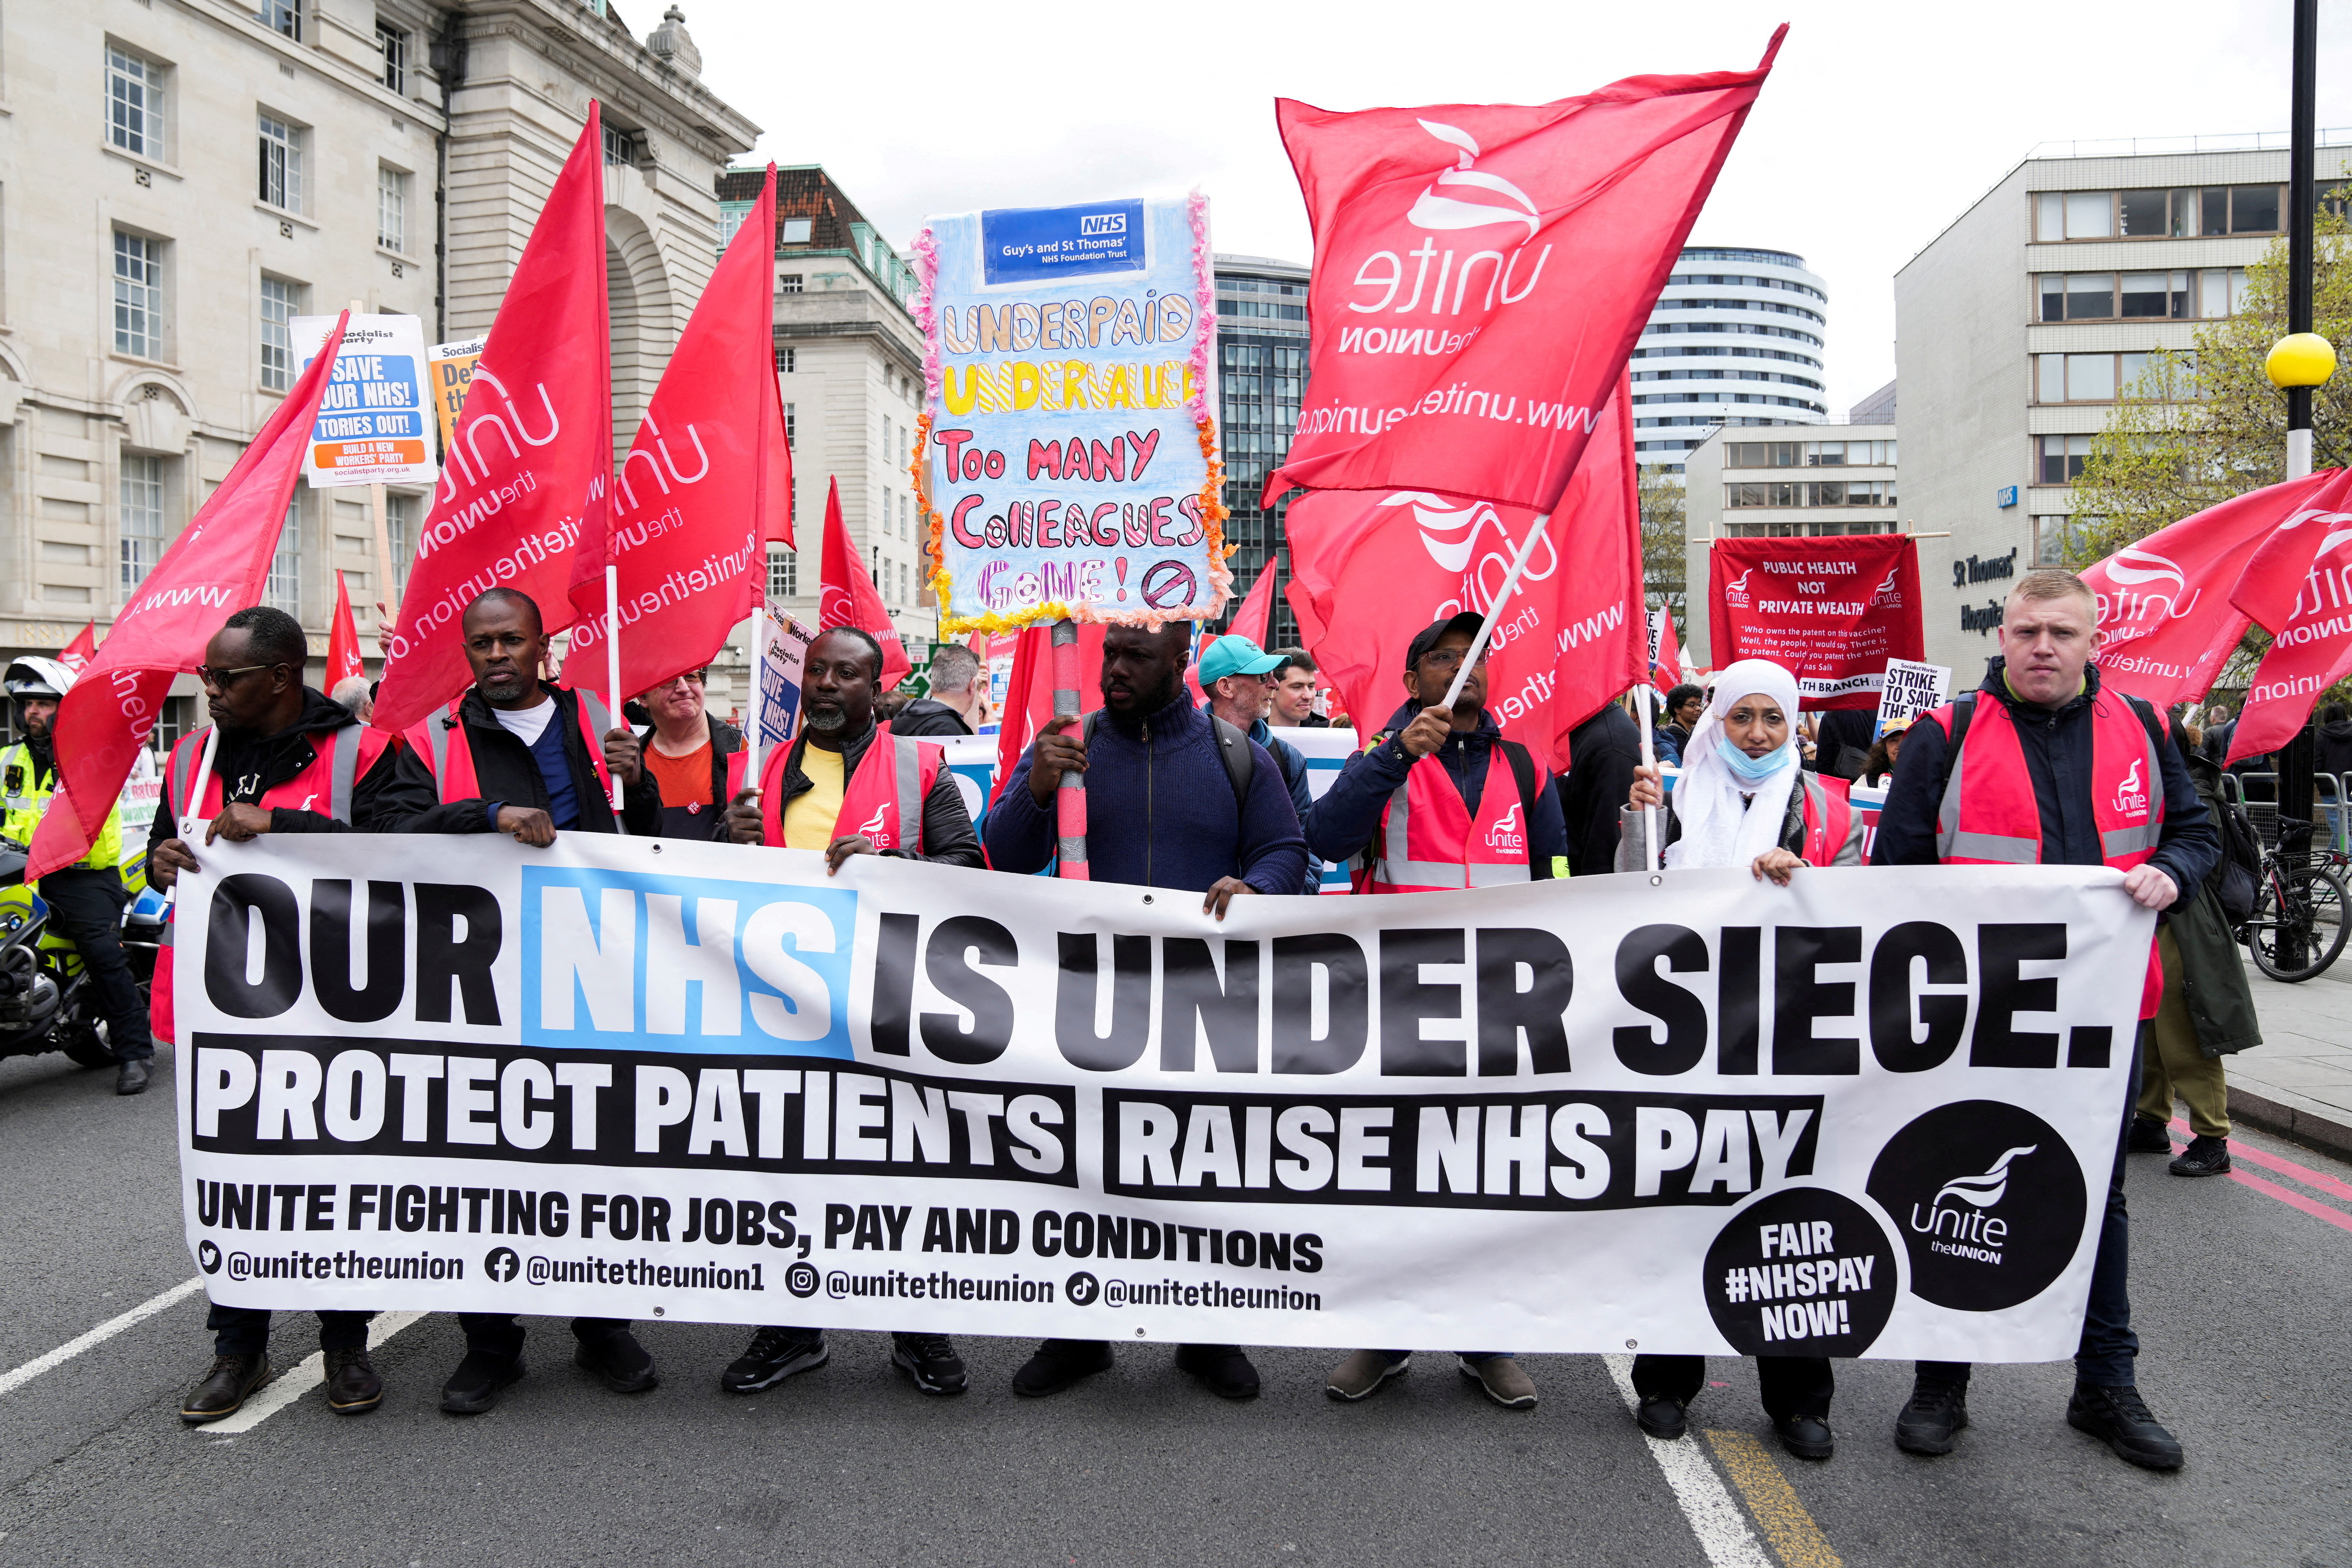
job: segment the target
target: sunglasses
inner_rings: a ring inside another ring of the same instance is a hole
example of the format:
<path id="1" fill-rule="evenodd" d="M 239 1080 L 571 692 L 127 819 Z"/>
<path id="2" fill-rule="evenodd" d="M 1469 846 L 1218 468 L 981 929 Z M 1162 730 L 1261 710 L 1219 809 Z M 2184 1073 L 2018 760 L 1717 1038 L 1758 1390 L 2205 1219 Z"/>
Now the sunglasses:
<path id="1" fill-rule="evenodd" d="M 215 689 L 221 689 L 247 675 L 278 667 L 272 665 L 263 665 L 226 668 L 198 665 L 194 672 L 204 686 Z"/>

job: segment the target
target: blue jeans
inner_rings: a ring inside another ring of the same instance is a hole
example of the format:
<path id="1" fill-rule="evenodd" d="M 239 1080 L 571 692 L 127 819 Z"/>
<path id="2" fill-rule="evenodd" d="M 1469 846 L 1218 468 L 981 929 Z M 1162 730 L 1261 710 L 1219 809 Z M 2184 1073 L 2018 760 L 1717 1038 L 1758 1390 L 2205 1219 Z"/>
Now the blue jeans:
<path id="1" fill-rule="evenodd" d="M 2124 1191 L 2125 1140 L 2140 1088 L 2141 1055 L 2134 1050 L 2129 1089 L 2118 1128 L 2116 1148 L 2095 1261 L 2083 1331 L 2075 1357 L 2078 1384 L 2100 1387 L 2133 1386 L 2138 1342 L 2132 1326 L 2127 1288 L 2128 1258 L 2128 1219 Z M 1916 1372 L 1921 1380 L 1966 1386 L 1971 1363 L 1919 1362 Z"/>

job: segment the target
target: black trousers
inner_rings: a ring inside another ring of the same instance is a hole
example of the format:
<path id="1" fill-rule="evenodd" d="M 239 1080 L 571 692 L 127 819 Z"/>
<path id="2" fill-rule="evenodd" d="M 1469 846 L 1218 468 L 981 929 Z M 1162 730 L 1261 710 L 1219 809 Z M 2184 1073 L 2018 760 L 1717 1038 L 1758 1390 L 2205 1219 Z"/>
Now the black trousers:
<path id="1" fill-rule="evenodd" d="M 210 1308 L 205 1327 L 215 1334 L 215 1355 L 258 1355 L 266 1352 L 272 1314 L 267 1310 L 235 1307 L 214 1303 Z M 320 1349 L 327 1351 L 365 1347 L 372 1311 L 319 1311 Z"/>
<path id="2" fill-rule="evenodd" d="M 1763 1408 L 1776 1421 L 1803 1415 L 1825 1419 L 1829 1414 L 1834 1387 L 1832 1366 L 1829 1357 L 1767 1356 L 1756 1359 Z M 1704 1356 L 1637 1354 L 1631 1373 L 1637 1398 L 1663 1395 L 1691 1403 L 1705 1384 L 1706 1360 Z"/>
<path id="3" fill-rule="evenodd" d="M 488 1350 L 510 1355 L 520 1352 L 526 1334 L 511 1314 L 461 1312 L 457 1316 L 469 1350 Z M 630 1328 L 629 1321 L 575 1317 L 571 1326 L 575 1338 L 585 1343 Z"/>
<path id="4" fill-rule="evenodd" d="M 79 868 L 53 872 L 40 879 L 37 890 L 48 905 L 57 929 L 74 942 L 87 970 L 118 1061 L 152 1058 L 153 1052 L 147 1005 L 141 996 L 121 942 L 121 918 L 130 898 L 116 871 Z"/>

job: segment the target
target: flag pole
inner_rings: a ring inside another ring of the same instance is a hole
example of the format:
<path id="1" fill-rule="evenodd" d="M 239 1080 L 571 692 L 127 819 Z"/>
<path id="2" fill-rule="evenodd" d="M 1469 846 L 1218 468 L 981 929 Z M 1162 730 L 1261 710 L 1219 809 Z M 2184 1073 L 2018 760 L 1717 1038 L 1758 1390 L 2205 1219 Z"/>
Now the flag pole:
<path id="1" fill-rule="evenodd" d="M 624 724 L 619 655 L 617 644 L 617 564 L 608 562 L 604 571 L 607 602 L 605 615 L 607 644 L 607 669 L 612 717 L 615 724 Z M 623 807 L 623 785 L 618 777 L 610 779 L 612 804 L 617 817 Z"/>
<path id="2" fill-rule="evenodd" d="M 1074 770 L 1062 773 L 1056 794 L 1058 876 L 1070 879 L 1091 879 L 1087 853 L 1087 816 L 1083 774 Z M 1074 620 L 1066 617 L 1055 622 L 1051 633 L 1054 689 L 1053 704 L 1055 718 L 1076 718 L 1079 710 L 1079 664 L 1077 626 Z"/>
<path id="3" fill-rule="evenodd" d="M 1634 688 L 1641 733 L 1640 737 L 1642 763 L 1645 768 L 1656 769 L 1655 740 L 1649 703 L 1655 692 L 1646 682 Z M 1647 870 L 1657 869 L 1658 845 L 1657 806 L 1646 805 L 1643 809 L 1644 865 Z"/>
<path id="4" fill-rule="evenodd" d="M 1471 672 L 1488 644 L 1496 616 L 1513 594 L 1532 552 L 1532 548 L 1547 528 L 1550 514 L 1547 512 L 1535 518 L 1526 540 L 1521 543 L 1500 586 L 1491 601 L 1470 648 L 1466 651 L 1442 705 L 1450 710 L 1456 701 Z"/>
<path id="5" fill-rule="evenodd" d="M 181 837 L 185 841 L 192 838 L 204 821 L 196 813 L 212 776 L 218 741 L 217 725 L 207 725 L 205 731 L 205 740 L 189 799 L 179 803 L 181 816 Z"/>
<path id="6" fill-rule="evenodd" d="M 747 755 L 745 785 L 757 794 L 760 779 L 760 751 L 764 716 L 764 701 L 762 616 L 768 613 L 763 606 L 752 610 L 749 629 L 749 662 L 751 681 L 745 741 Z"/>

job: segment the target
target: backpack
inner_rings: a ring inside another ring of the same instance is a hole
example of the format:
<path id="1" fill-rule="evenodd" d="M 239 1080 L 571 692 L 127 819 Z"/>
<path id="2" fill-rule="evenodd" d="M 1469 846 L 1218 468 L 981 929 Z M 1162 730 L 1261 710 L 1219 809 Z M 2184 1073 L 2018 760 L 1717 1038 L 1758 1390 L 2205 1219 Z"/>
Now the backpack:
<path id="1" fill-rule="evenodd" d="M 2234 926 L 2251 919 L 2254 913 L 2262 880 L 2263 855 L 2259 837 L 2242 804 L 2215 797 L 2208 801 L 2223 851 L 2215 869 L 2208 880 L 2229 922 Z"/>

